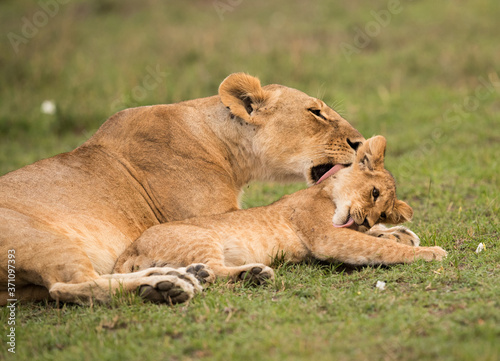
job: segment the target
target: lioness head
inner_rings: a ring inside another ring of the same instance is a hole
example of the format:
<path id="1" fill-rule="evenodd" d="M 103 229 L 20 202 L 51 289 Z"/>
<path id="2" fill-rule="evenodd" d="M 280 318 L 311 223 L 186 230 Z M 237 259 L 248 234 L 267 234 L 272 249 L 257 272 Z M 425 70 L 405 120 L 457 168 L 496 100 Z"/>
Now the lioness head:
<path id="1" fill-rule="evenodd" d="M 254 179 L 285 181 L 300 181 L 305 179 L 310 185 L 315 183 L 336 164 L 350 164 L 354 162 L 357 148 L 365 141 L 362 135 L 337 113 L 322 101 L 297 90 L 279 85 L 269 85 L 262 87 L 258 79 L 243 73 L 235 73 L 226 78 L 219 87 L 219 94 L 222 102 L 230 111 L 231 115 L 239 121 L 246 138 L 251 139 L 249 145 L 257 163 L 253 168 L 258 174 L 252 175 Z"/>
<path id="2" fill-rule="evenodd" d="M 380 223 L 396 224 L 411 220 L 414 212 L 410 206 L 396 197 L 396 187 L 394 178 L 384 167 L 384 157 L 386 145 L 386 139 L 381 136 L 376 136 L 367 140 L 358 150 L 355 163 L 349 167 L 336 166 L 331 177 L 336 180 L 328 180 L 330 189 L 336 209 L 333 219 L 334 225 L 338 227 L 348 227 L 355 223 L 362 232 Z"/>

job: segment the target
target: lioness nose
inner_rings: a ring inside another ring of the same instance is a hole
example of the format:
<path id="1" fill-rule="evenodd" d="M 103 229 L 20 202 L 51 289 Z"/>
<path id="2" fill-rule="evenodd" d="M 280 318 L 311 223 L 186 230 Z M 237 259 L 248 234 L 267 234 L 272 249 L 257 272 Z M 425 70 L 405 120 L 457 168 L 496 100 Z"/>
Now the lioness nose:
<path id="1" fill-rule="evenodd" d="M 351 148 L 352 148 L 356 151 L 358 148 L 362 143 L 363 142 L 356 141 L 352 141 L 349 139 L 347 139 L 347 142 Z"/>

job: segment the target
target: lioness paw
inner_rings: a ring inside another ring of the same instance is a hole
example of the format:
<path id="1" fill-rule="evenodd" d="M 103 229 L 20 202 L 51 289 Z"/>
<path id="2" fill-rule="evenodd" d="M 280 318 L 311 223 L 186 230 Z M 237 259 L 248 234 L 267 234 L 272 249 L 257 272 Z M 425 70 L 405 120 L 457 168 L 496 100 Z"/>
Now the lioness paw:
<path id="1" fill-rule="evenodd" d="M 139 288 L 139 295 L 143 298 L 152 302 L 159 303 L 176 304 L 185 302 L 192 298 L 194 294 L 194 290 L 191 284 L 174 276 L 170 276 L 169 279 L 164 279 L 166 276 L 152 277 L 150 282 L 149 280 L 146 284 L 142 284 Z"/>
<path id="2" fill-rule="evenodd" d="M 441 261 L 445 258 L 447 257 L 447 252 L 442 248 L 438 246 L 433 246 L 435 247 L 423 247 L 418 249 L 417 258 L 422 259 L 426 261 Z"/>
<path id="3" fill-rule="evenodd" d="M 419 237 L 413 232 L 406 227 L 402 226 L 399 226 L 388 228 L 381 224 L 377 224 L 367 231 L 366 234 L 374 236 L 374 237 L 390 239 L 399 243 L 407 245 L 412 246 L 418 247 L 420 243 Z"/>
<path id="4" fill-rule="evenodd" d="M 194 293 L 202 292 L 202 287 L 200 282 L 197 278 L 196 275 L 191 272 L 188 272 L 186 268 L 157 267 L 153 267 L 148 269 L 128 274 L 125 274 L 128 278 L 141 278 L 146 277 L 167 276 L 176 277 L 181 280 L 190 284 L 193 288 Z M 123 277 L 124 274 L 113 274 L 108 277 Z"/>
<path id="5" fill-rule="evenodd" d="M 266 283 L 274 279 L 274 272 L 271 268 L 264 265 L 254 265 L 247 270 L 240 273 L 239 275 L 239 279 L 247 283 L 254 285 L 261 285 Z"/>

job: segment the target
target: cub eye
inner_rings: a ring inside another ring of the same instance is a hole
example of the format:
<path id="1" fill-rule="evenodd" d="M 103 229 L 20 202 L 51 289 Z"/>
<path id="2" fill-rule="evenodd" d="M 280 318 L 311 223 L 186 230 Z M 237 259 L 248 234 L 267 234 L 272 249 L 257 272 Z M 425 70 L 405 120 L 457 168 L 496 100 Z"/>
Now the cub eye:
<path id="1" fill-rule="evenodd" d="M 379 197 L 380 193 L 378 189 L 374 187 L 372 191 L 372 194 L 375 201 L 378 197 Z"/>
<path id="2" fill-rule="evenodd" d="M 381 221 L 382 220 L 385 220 L 387 217 L 385 213 L 386 212 L 382 212 L 380 216 Z"/>
<path id="3" fill-rule="evenodd" d="M 308 111 L 315 115 L 315 116 L 320 118 L 324 120 L 326 120 L 326 118 L 322 115 L 320 110 L 318 109 L 309 108 Z"/>

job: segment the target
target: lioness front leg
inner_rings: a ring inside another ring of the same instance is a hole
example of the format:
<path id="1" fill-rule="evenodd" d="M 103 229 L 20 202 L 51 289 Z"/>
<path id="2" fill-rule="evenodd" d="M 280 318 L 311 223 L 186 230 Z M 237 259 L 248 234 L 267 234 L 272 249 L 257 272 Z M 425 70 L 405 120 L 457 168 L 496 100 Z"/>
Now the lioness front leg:
<path id="1" fill-rule="evenodd" d="M 134 292 L 139 291 L 139 295 L 143 298 L 154 302 L 172 304 L 182 303 L 191 299 L 196 293 L 201 292 L 202 289 L 197 279 L 193 276 L 184 275 L 184 277 L 165 274 L 173 270 L 169 268 L 164 271 L 160 269 L 146 270 L 144 274 L 138 277 L 134 274 L 105 275 L 91 281 L 76 284 L 60 283 L 55 283 L 49 290 L 50 296 L 57 301 L 85 304 L 92 302 L 105 303 L 109 302 L 115 293 L 120 291 L 127 292 Z"/>
<path id="2" fill-rule="evenodd" d="M 50 296 L 57 301 L 86 304 L 91 302 L 108 303 L 116 292 L 134 292 L 139 291 L 139 295 L 147 300 L 159 303 L 175 304 L 188 301 L 196 294 L 203 290 L 197 277 L 205 276 L 213 281 L 214 275 L 210 270 L 202 265 L 193 265 L 192 267 L 184 268 L 156 267 L 133 273 L 111 274 L 101 276 L 89 281 L 72 284 L 59 282 L 52 285 L 49 290 Z"/>
<path id="3" fill-rule="evenodd" d="M 431 261 L 435 260 L 440 261 L 446 257 L 447 252 L 440 247 L 416 247 L 394 242 L 388 242 L 382 239 L 348 229 L 337 229 L 329 232 L 327 236 L 317 237 L 311 241 L 311 248 L 314 256 L 319 259 L 326 260 L 334 260 L 355 265 L 371 265 L 382 264 L 386 265 L 402 263 L 410 263 L 421 258 L 426 261 Z"/>

